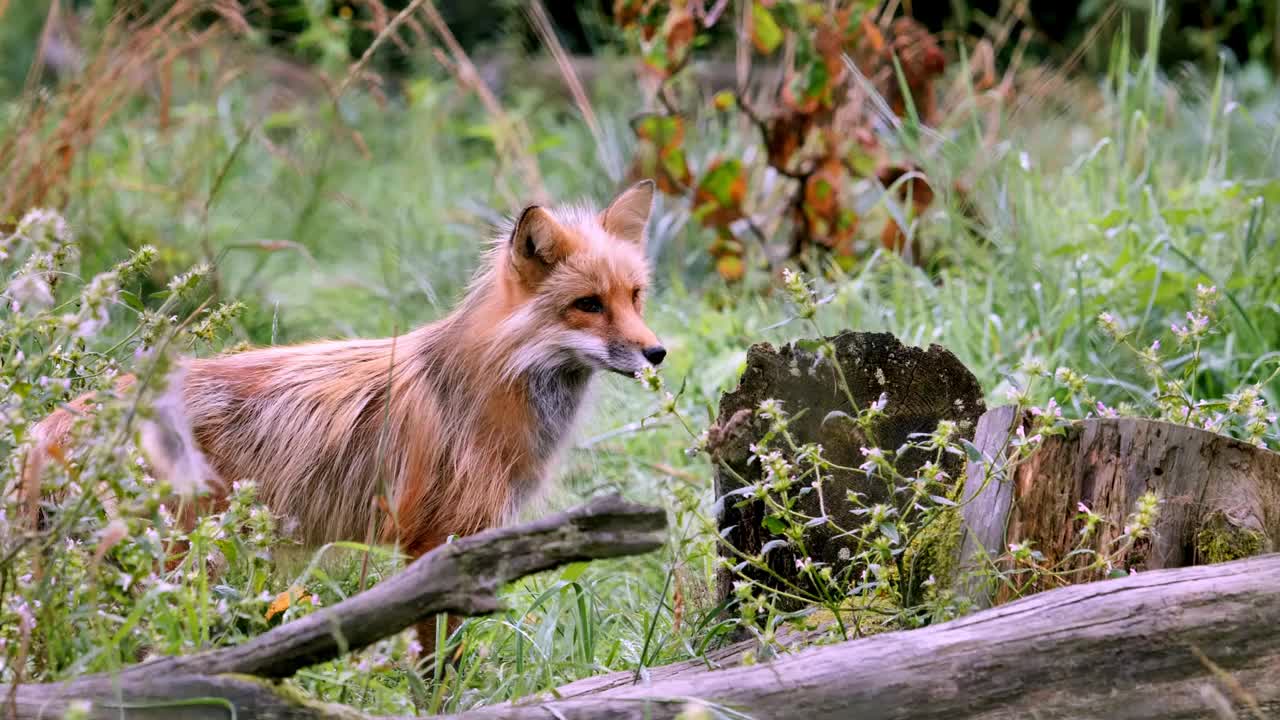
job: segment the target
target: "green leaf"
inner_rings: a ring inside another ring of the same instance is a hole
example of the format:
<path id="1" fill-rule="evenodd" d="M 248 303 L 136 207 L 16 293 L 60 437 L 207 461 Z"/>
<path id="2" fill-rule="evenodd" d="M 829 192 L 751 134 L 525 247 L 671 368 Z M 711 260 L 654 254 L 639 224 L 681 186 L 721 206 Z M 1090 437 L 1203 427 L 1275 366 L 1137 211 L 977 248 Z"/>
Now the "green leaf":
<path id="1" fill-rule="evenodd" d="M 1128 211 L 1124 209 L 1117 208 L 1110 211 L 1102 217 L 1096 219 L 1093 223 L 1103 230 L 1115 227 L 1129 219 L 1130 215 Z"/>
<path id="2" fill-rule="evenodd" d="M 792 91 L 799 98 L 817 101 L 823 99 L 828 89 L 829 75 L 826 66 L 818 56 L 812 55 L 807 65 L 792 79 Z"/>
<path id="3" fill-rule="evenodd" d="M 660 160 L 664 170 L 670 177 L 678 179 L 683 179 L 686 175 L 688 168 L 683 149 L 677 147 L 673 147 L 664 152 L 660 153 Z"/>
<path id="4" fill-rule="evenodd" d="M 967 439 L 962 439 L 961 441 L 964 447 L 966 455 L 969 461 L 974 462 L 983 462 L 985 458 L 981 451 Z"/>
<path id="5" fill-rule="evenodd" d="M 713 168 L 705 174 L 700 183 L 700 189 L 711 195 L 721 207 L 730 207 L 734 204 L 732 193 L 732 185 L 742 172 L 741 160 L 731 159 L 723 162 Z"/>
<path id="6" fill-rule="evenodd" d="M 770 11 L 760 1 L 756 0 L 752 6 L 752 41 L 758 51 L 765 55 L 772 54 L 783 41 L 783 33 Z"/>
<path id="7" fill-rule="evenodd" d="M 786 530 L 787 524 L 783 519 L 776 515 L 769 515 L 764 518 L 762 522 L 763 527 L 773 534 L 781 534 Z"/>
<path id="8" fill-rule="evenodd" d="M 590 563 L 584 562 L 577 562 L 567 565 L 561 572 L 561 580 L 567 582 L 574 582 L 583 574 Z"/>
<path id="9" fill-rule="evenodd" d="M 530 146 L 528 151 L 532 154 L 536 155 L 548 150 L 558 148 L 564 144 L 564 140 L 562 136 L 552 134 L 548 134 L 535 142 Z"/>
<path id="10" fill-rule="evenodd" d="M 807 352 L 816 353 L 824 347 L 825 341 L 807 338 L 794 341 L 793 345 L 796 349 Z"/>
<path id="11" fill-rule="evenodd" d="M 892 543 L 896 545 L 900 543 L 900 536 L 895 524 L 889 523 L 882 523 L 878 526 L 882 534 L 889 538 Z"/>
<path id="12" fill-rule="evenodd" d="M 141 312 L 145 310 L 145 306 L 141 299 L 134 293 L 123 289 L 120 293 L 121 298 L 129 307 Z"/>
<path id="13" fill-rule="evenodd" d="M 1259 195 L 1269 204 L 1273 204 L 1280 203 L 1280 180 L 1273 180 L 1265 184 L 1260 188 Z"/>

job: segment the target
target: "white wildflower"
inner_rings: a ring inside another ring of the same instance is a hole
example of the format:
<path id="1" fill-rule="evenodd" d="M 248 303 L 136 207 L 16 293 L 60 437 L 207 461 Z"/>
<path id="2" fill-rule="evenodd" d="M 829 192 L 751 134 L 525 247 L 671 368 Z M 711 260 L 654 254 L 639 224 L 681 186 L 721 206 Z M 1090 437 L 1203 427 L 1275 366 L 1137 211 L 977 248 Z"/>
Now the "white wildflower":
<path id="1" fill-rule="evenodd" d="M 50 307 L 54 301 L 54 296 L 48 283 L 40 273 L 28 273 L 18 276 L 11 280 L 6 289 L 6 293 L 16 305 L 16 310 L 38 310 Z"/>

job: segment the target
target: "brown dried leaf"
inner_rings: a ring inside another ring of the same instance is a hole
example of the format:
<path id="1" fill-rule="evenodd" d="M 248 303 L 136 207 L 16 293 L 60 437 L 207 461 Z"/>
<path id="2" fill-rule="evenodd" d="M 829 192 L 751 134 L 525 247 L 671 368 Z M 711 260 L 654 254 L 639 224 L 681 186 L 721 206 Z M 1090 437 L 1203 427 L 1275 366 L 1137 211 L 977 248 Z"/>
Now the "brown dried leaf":
<path id="1" fill-rule="evenodd" d="M 889 165 L 881 168 L 876 174 L 878 180 L 887 188 L 911 172 L 911 177 L 896 188 L 895 195 L 900 202 L 905 203 L 910 202 L 910 217 L 919 217 L 933 202 L 935 193 L 929 182 L 914 165 Z M 881 232 L 881 243 L 884 248 L 900 254 L 910 254 L 911 259 L 918 263 L 923 260 L 920 245 L 913 240 L 909 243 L 904 231 L 893 218 L 888 218 Z"/>
<path id="2" fill-rule="evenodd" d="M 792 171 L 791 162 L 793 156 L 803 147 L 815 120 L 810 115 L 794 111 L 785 111 L 773 116 L 766 123 L 765 139 L 769 165 L 785 172 Z"/>
<path id="3" fill-rule="evenodd" d="M 613 18 L 616 25 L 624 30 L 636 26 L 640 27 L 643 39 L 647 42 L 654 38 L 660 26 L 657 20 L 657 15 L 654 11 L 658 4 L 658 0 L 615 0 L 613 7 Z"/>
<path id="4" fill-rule="evenodd" d="M 663 25 L 663 35 L 665 40 L 666 62 L 665 72 L 669 75 L 673 74 L 683 67 L 688 60 L 692 44 L 696 31 L 696 22 L 692 13 L 684 7 L 678 7 L 672 9 Z"/>
<path id="5" fill-rule="evenodd" d="M 934 95 L 934 82 L 946 68 L 945 56 L 936 40 L 923 25 L 909 17 L 902 17 L 894 21 L 891 26 L 893 37 L 890 52 L 897 56 L 904 80 L 911 94 L 911 100 L 921 120 L 931 124 L 936 118 L 936 101 Z M 892 110 L 901 117 L 906 114 L 906 101 L 902 94 L 897 77 L 891 74 L 887 82 L 893 83 L 888 94 Z"/>
<path id="6" fill-rule="evenodd" d="M 909 173 L 913 173 L 912 177 L 897 188 L 897 197 L 901 203 L 910 200 L 914 214 L 918 215 L 930 206 L 934 199 L 934 191 L 930 184 L 915 165 L 887 165 L 876 172 L 877 178 L 886 189 Z"/>
<path id="7" fill-rule="evenodd" d="M 860 23 L 860 37 L 862 41 L 866 43 L 869 50 L 874 53 L 883 53 L 885 46 L 885 41 L 883 35 L 873 20 L 871 13 L 864 13 Z"/>
<path id="8" fill-rule="evenodd" d="M 828 157 L 805 181 L 802 211 L 807 224 L 810 239 L 836 251 L 840 255 L 851 255 L 853 242 L 858 223 L 856 214 L 851 209 L 844 207 L 841 201 L 843 191 L 849 182 L 848 172 L 838 158 Z"/>

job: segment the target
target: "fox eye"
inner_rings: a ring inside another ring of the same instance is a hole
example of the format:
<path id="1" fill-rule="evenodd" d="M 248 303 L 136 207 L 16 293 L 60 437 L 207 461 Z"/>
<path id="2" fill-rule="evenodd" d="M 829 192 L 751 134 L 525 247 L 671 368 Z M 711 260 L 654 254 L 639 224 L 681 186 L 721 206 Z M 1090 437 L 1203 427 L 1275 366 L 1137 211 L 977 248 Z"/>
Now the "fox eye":
<path id="1" fill-rule="evenodd" d="M 604 307 L 603 303 L 599 297 L 594 295 L 580 298 L 574 301 L 572 305 L 574 309 L 587 313 L 600 313 L 604 311 Z"/>

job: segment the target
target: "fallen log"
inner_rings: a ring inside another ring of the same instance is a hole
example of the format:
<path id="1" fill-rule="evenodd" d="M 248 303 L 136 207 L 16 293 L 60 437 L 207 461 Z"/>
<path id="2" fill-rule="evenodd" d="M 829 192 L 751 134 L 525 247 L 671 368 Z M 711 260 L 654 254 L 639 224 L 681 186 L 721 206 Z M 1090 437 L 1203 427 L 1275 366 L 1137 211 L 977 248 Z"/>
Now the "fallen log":
<path id="1" fill-rule="evenodd" d="M 1280 642 L 1280 555 L 1272 554 L 1216 565 L 1153 571 L 1118 579 L 1053 590 L 948 623 L 805 650 L 769 663 L 708 672 L 688 665 L 649 685 L 607 684 L 556 700 L 539 699 L 451 715 L 452 720 L 643 718 L 675 718 L 700 706 L 718 705 L 740 717 L 810 720 L 829 718 L 948 720 L 1058 719 L 1183 720 L 1229 717 L 1268 718 L 1280 713 Z M 318 719 L 367 718 L 350 709 L 291 698 L 265 681 L 236 675 L 177 675 L 133 673 L 116 681 L 99 679 L 95 691 L 101 694 L 89 717 L 166 718 L 227 718 L 234 707 L 237 717 Z M 18 690 L 20 718 L 60 717 L 73 688 L 87 687 L 76 681 L 65 685 L 23 687 Z"/>
<path id="2" fill-rule="evenodd" d="M 601 682 L 596 690 L 570 685 L 557 692 L 566 699 L 479 709 L 451 717 L 455 720 L 527 720 L 552 717 L 570 720 L 675 718 L 699 703 L 718 705 L 752 718 L 811 720 L 856 718 L 860 720 L 999 720 L 1021 718 L 1089 720 L 1182 720 L 1218 718 L 1271 718 L 1280 715 L 1280 596 L 1280 555 L 1273 554 L 1222 564 L 1147 572 L 1123 578 L 1061 588 L 943 624 L 805 650 L 769 663 L 708 672 L 684 663 L 681 671 L 646 686 Z"/>
<path id="3" fill-rule="evenodd" d="M 1010 469 L 1003 466 L 1006 441 L 1016 429 L 1014 407 L 998 407 L 984 414 L 978 423 L 974 443 L 987 460 L 968 463 L 963 516 L 964 535 L 959 549 L 960 567 L 979 565 L 1003 554 L 1011 543 L 1028 543 L 1044 557 L 1040 564 L 1068 572 L 1084 569 L 1101 553 L 1111 553 L 1117 571 L 1171 568 L 1231 560 L 1276 550 L 1280 535 L 1280 454 L 1222 435 L 1187 426 L 1138 418 L 1095 418 L 1072 424 L 1065 434 L 1046 437 L 1036 451 Z M 1147 537 L 1130 544 L 1118 542 L 1142 495 L 1152 491 L 1159 499 L 1154 525 Z M 965 592 L 980 606 L 1009 599 L 993 586 L 969 579 Z M 1082 505 L 1103 519 L 1082 544 Z M 1075 573 L 1082 580 L 1094 580 L 1099 576 Z"/>
<path id="4" fill-rule="evenodd" d="M 665 540 L 666 517 L 663 510 L 629 503 L 616 496 L 605 496 L 566 512 L 518 526 L 487 531 L 444 545 L 418 559 L 403 571 L 359 595 L 258 636 L 243 645 L 143 663 L 115 673 L 87 676 L 70 682 L 0 687 L 0 710 L 5 698 L 13 698 L 17 718 L 60 717 L 73 699 L 94 701 L 95 717 L 119 717 L 120 709 L 132 706 L 143 717 L 141 705 L 156 705 L 173 718 L 179 710 L 225 717 L 227 706 L 242 708 L 248 717 L 312 717 L 293 714 L 313 706 L 279 696 L 261 680 L 289 677 L 302 668 L 356 651 L 441 612 L 474 615 L 498 611 L 498 587 L 530 574 L 578 561 L 638 554 L 658 549 Z M 193 697 L 222 698 L 208 707 L 175 707 L 172 702 Z"/>

